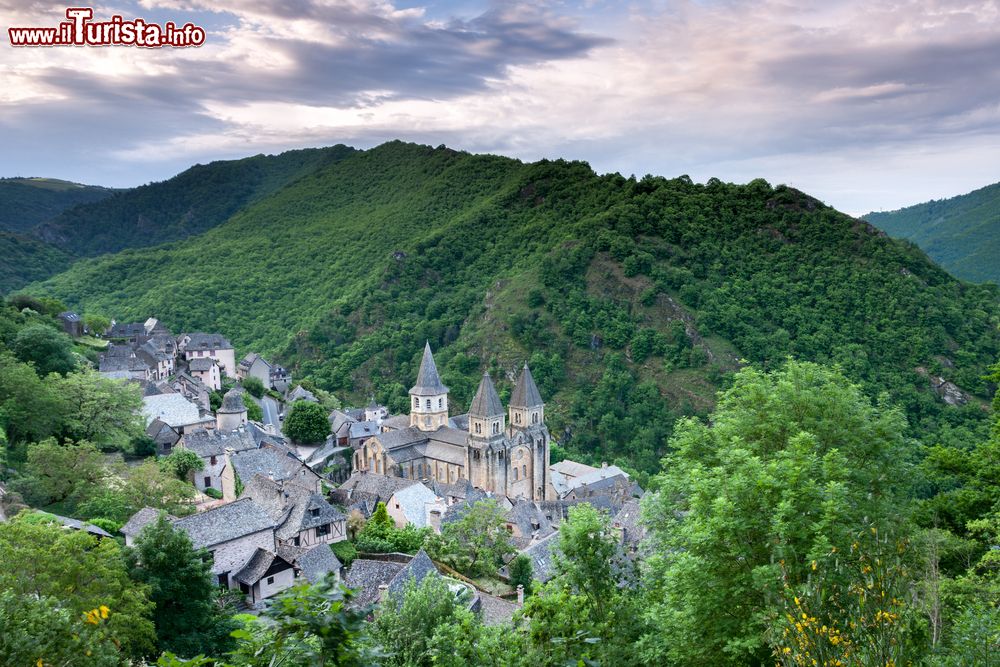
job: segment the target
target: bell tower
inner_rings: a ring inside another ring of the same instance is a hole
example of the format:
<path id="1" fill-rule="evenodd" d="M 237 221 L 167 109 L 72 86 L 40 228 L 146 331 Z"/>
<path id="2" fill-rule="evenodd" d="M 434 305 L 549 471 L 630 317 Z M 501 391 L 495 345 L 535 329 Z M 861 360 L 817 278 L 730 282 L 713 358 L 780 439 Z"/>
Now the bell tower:
<path id="1" fill-rule="evenodd" d="M 527 363 L 525 363 L 511 396 L 509 408 L 511 439 L 526 443 L 530 446 L 531 499 L 536 501 L 552 499 L 554 495 L 552 488 L 549 468 L 550 462 L 550 436 L 544 421 L 544 404 Z"/>
<path id="2" fill-rule="evenodd" d="M 504 410 L 494 385 L 488 373 L 484 373 L 469 410 L 469 433 L 467 453 L 467 470 L 469 470 L 469 479 L 474 486 L 506 495 L 506 469 L 501 469 L 500 460 L 506 465 L 505 444 L 505 419 Z"/>
<path id="3" fill-rule="evenodd" d="M 409 391 L 411 399 L 410 420 L 410 425 L 423 431 L 434 431 L 448 424 L 448 388 L 442 383 L 435 364 L 429 343 L 426 341 L 421 363 L 419 369 L 416 383 Z"/>

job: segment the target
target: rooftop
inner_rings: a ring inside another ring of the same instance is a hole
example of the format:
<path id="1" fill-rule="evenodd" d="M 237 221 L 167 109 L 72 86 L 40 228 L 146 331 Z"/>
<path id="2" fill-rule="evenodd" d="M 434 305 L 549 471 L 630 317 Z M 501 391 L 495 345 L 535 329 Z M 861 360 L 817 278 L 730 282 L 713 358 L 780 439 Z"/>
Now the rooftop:
<path id="1" fill-rule="evenodd" d="M 237 539 L 241 537 L 273 528 L 273 520 L 262 507 L 250 499 L 241 499 L 207 511 L 177 520 L 174 524 L 187 532 L 193 543 L 195 548 L 206 548 Z"/>
<path id="2" fill-rule="evenodd" d="M 433 395 L 444 394 L 448 392 L 448 388 L 442 382 L 435 365 L 429 342 L 426 342 L 421 362 L 418 373 L 416 384 L 409 390 L 409 394 L 424 395 Z"/>

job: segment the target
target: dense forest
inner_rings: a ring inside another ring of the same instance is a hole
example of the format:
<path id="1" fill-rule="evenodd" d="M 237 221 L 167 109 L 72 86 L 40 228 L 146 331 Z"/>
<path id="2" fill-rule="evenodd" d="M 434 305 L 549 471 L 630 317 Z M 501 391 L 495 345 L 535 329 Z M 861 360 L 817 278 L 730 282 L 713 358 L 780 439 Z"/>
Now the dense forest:
<path id="1" fill-rule="evenodd" d="M 52 245 L 25 234 L 0 231 L 0 255 L 5 259 L 0 265 L 0 295 L 17 289 L 30 282 L 45 279 L 68 264 L 71 260 L 68 253 Z"/>
<path id="2" fill-rule="evenodd" d="M 403 409 L 424 340 L 431 340 L 456 406 L 468 404 L 481 368 L 490 367 L 505 397 L 512 372 L 528 359 L 550 405 L 549 422 L 563 447 L 590 461 L 613 460 L 639 471 L 654 472 L 679 415 L 707 415 L 734 370 L 749 362 L 768 369 L 790 357 L 837 365 L 873 399 L 883 394 L 906 409 L 910 435 L 948 442 L 984 434 L 987 400 L 995 386 L 985 379 L 987 365 L 1000 356 L 999 289 L 961 283 L 933 264 L 921 251 L 790 188 L 759 180 L 746 184 L 595 174 L 586 163 L 555 161 L 533 163 L 394 142 L 333 161 L 237 213 L 227 222 L 185 241 L 82 261 L 29 291 L 56 297 L 84 310 L 127 319 L 157 315 L 175 330 L 212 329 L 224 332 L 243 350 L 261 350 L 350 404 L 374 395 L 395 410 Z M 951 387 L 951 406 L 941 399 Z"/>
<path id="3" fill-rule="evenodd" d="M 81 204 L 92 203 L 111 196 L 115 190 L 96 186 L 82 185 L 56 179 L 44 178 L 0 178 L 0 202 L 4 203 L 0 211 L 0 230 L 23 233 L 40 224 L 54 217 L 66 209 Z"/>
<path id="4" fill-rule="evenodd" d="M 922 248 L 934 260 L 957 277 L 974 282 L 991 281 L 1000 285 L 1000 182 L 960 196 L 942 200 L 936 200 L 888 212 L 872 212 L 864 218 L 895 237 L 911 240 Z"/>

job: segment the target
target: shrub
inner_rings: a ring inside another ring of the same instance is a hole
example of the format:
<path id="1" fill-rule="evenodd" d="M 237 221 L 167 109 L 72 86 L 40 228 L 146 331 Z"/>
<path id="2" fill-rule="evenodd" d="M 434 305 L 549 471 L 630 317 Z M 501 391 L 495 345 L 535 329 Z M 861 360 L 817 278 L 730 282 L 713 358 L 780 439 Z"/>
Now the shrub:
<path id="1" fill-rule="evenodd" d="M 223 498 L 223 495 L 221 491 L 212 487 L 207 487 L 204 491 L 205 495 L 211 498 L 218 500 Z"/>
<path id="2" fill-rule="evenodd" d="M 348 567 L 357 558 L 358 552 L 353 542 L 345 540 L 344 541 L 336 542 L 330 544 L 331 549 L 343 566 Z"/>

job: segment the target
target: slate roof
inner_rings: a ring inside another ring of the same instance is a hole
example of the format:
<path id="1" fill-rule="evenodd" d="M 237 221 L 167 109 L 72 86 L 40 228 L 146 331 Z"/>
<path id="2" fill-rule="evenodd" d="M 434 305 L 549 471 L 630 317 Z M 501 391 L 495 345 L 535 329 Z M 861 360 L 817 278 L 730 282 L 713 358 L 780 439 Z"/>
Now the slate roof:
<path id="1" fill-rule="evenodd" d="M 200 372 L 209 371 L 217 363 L 214 358 L 206 357 L 200 357 L 189 360 L 189 367 L 192 372 Z"/>
<path id="2" fill-rule="evenodd" d="M 460 415 L 456 415 L 449 418 L 449 426 L 455 429 L 468 432 L 469 426 L 469 414 L 467 413 Z"/>
<path id="3" fill-rule="evenodd" d="M 598 468 L 566 459 L 557 463 L 551 465 L 550 469 L 564 475 L 568 478 L 578 477 L 598 470 Z"/>
<path id="4" fill-rule="evenodd" d="M 242 537 L 273 528 L 273 520 L 263 508 L 248 497 L 176 521 L 174 525 L 187 532 L 195 548 L 206 548 Z"/>
<path id="5" fill-rule="evenodd" d="M 428 437 L 426 433 L 415 428 L 407 426 L 408 427 L 400 429 L 378 434 L 377 437 L 384 448 L 388 451 L 426 441 Z"/>
<path id="6" fill-rule="evenodd" d="M 381 435 L 381 430 L 378 424 L 373 421 L 358 421 L 351 424 L 349 428 L 349 436 L 351 439 L 372 437 L 377 435 Z"/>
<path id="7" fill-rule="evenodd" d="M 534 579 L 544 583 L 555 576 L 554 557 L 559 545 L 558 532 L 554 532 L 549 535 L 535 542 L 521 553 L 531 560 Z M 507 573 L 506 566 L 502 572 Z"/>
<path id="8" fill-rule="evenodd" d="M 145 335 L 146 331 L 144 323 L 116 323 L 108 330 L 108 337 L 113 338 L 124 338 Z"/>
<path id="9" fill-rule="evenodd" d="M 196 431 L 183 435 L 184 447 L 193 451 L 201 457 L 206 458 L 213 456 L 223 456 L 227 447 L 237 452 L 258 448 L 250 434 L 246 429 L 240 429 L 228 432 L 223 432 L 213 429 Z"/>
<path id="10" fill-rule="evenodd" d="M 250 353 L 240 360 L 239 365 L 245 369 L 251 368 L 256 361 L 259 360 L 263 362 L 270 370 L 271 364 L 269 363 L 260 355 L 256 353 Z"/>
<path id="11" fill-rule="evenodd" d="M 339 573 L 342 565 L 328 544 L 321 543 L 308 550 L 297 559 L 296 564 L 301 570 L 304 577 L 311 583 L 316 583 L 332 572 Z"/>
<path id="12" fill-rule="evenodd" d="M 68 517 L 53 514 L 46 512 L 44 514 L 51 517 L 67 528 L 84 531 L 92 535 L 103 537 L 113 537 L 110 533 L 92 524 Z"/>
<path id="13" fill-rule="evenodd" d="M 504 409 L 493 383 L 488 372 L 484 372 L 480 383 L 469 410 L 469 416 L 486 417 L 504 416 Z"/>
<path id="14" fill-rule="evenodd" d="M 391 498 L 400 505 L 400 509 L 403 513 L 408 523 L 420 528 L 427 526 L 427 518 L 426 505 L 438 501 L 437 495 L 423 484 L 417 483 L 396 491 Z"/>
<path id="15" fill-rule="evenodd" d="M 355 472 L 338 489 L 349 492 L 352 502 L 356 494 L 365 494 L 382 502 L 386 502 L 398 491 L 413 485 L 420 485 L 419 481 L 383 475 L 370 472 Z"/>
<path id="16" fill-rule="evenodd" d="M 270 568 L 277 563 L 279 566 L 283 563 L 288 567 L 283 569 L 291 569 L 292 565 L 276 554 L 264 549 L 258 547 L 243 566 L 235 573 L 231 576 L 237 581 L 251 586 L 259 581 Z"/>
<path id="17" fill-rule="evenodd" d="M 138 535 L 145 526 L 156 521 L 161 511 L 150 507 L 143 507 L 129 518 L 129 520 L 121 527 L 120 532 L 127 536 L 131 536 Z M 168 515 L 168 519 L 172 521 L 176 518 Z"/>
<path id="18" fill-rule="evenodd" d="M 383 419 L 380 426 L 388 432 L 409 428 L 410 426 L 410 419 L 409 415 L 395 415 Z"/>
<path id="19" fill-rule="evenodd" d="M 379 585 L 384 584 L 388 585 L 393 579 L 404 568 L 403 564 L 379 560 L 361 559 L 355 559 L 345 577 L 344 582 L 347 587 L 356 590 L 356 596 L 351 603 L 356 607 L 366 607 L 376 604 L 379 600 Z"/>
<path id="20" fill-rule="evenodd" d="M 215 333 L 209 333 L 195 332 L 181 336 L 188 339 L 184 346 L 185 352 L 191 350 L 233 349 L 233 345 L 223 335 Z"/>
<path id="21" fill-rule="evenodd" d="M 74 312 L 70 311 L 65 312 L 61 313 L 57 316 L 61 319 L 68 322 L 76 322 L 81 321 L 80 315 Z"/>
<path id="22" fill-rule="evenodd" d="M 229 414 L 233 414 L 248 411 L 243 401 L 243 390 L 235 386 L 225 394 L 221 405 L 216 413 Z"/>
<path id="23" fill-rule="evenodd" d="M 626 502 L 618 513 L 613 517 L 612 527 L 621 529 L 624 544 L 635 549 L 645 536 L 645 529 L 640 522 L 641 514 L 641 510 L 639 502 L 633 499 Z"/>
<path id="24" fill-rule="evenodd" d="M 534 381 L 527 363 L 525 363 L 511 396 L 510 405 L 516 407 L 537 407 L 543 405 L 543 401 L 536 385 Z"/>
<path id="25" fill-rule="evenodd" d="M 288 395 L 288 402 L 293 402 L 299 400 L 305 400 L 311 402 L 319 402 L 313 393 L 299 385 L 297 385 Z"/>
<path id="26" fill-rule="evenodd" d="M 480 602 L 479 611 L 482 622 L 486 625 L 493 626 L 510 624 L 518 607 L 515 603 L 480 592 Z"/>
<path id="27" fill-rule="evenodd" d="M 105 373 L 116 372 L 122 372 L 145 371 L 149 369 L 149 364 L 145 361 L 136 357 L 130 356 L 124 356 L 113 355 L 109 356 L 102 356 L 98 365 L 99 372 Z"/>
<path id="28" fill-rule="evenodd" d="M 442 382 L 435 365 L 429 342 L 425 342 L 425 346 L 421 362 L 418 373 L 416 384 L 409 390 L 409 394 L 423 395 L 433 395 L 444 394 L 448 392 L 448 388 Z"/>
<path id="29" fill-rule="evenodd" d="M 174 429 L 164 422 L 158 419 L 154 419 L 149 425 L 146 430 L 146 435 L 155 441 L 160 444 L 172 446 L 178 442 L 181 437 Z"/>
<path id="30" fill-rule="evenodd" d="M 309 485 L 316 481 L 316 476 L 313 472 L 293 455 L 270 447 L 263 447 L 238 452 L 230 457 L 230 462 L 241 480 L 251 480 L 254 476 L 259 474 L 275 480 L 288 480 L 302 478 L 307 478 Z M 305 471 L 305 475 L 299 474 Z"/>
<path id="31" fill-rule="evenodd" d="M 397 573 L 388 584 L 387 594 L 400 599 L 407 584 L 411 579 L 418 585 L 428 576 L 441 576 L 436 567 L 422 548 L 407 565 Z"/>
<path id="32" fill-rule="evenodd" d="M 290 540 L 303 531 L 337 522 L 346 520 L 346 516 L 329 503 L 323 496 L 293 484 L 287 485 L 261 475 L 256 475 L 246 483 L 242 498 L 251 498 L 269 513 L 277 527 L 276 534 L 280 540 Z"/>
<path id="33" fill-rule="evenodd" d="M 342 410 L 335 409 L 328 415 L 328 420 L 331 425 L 331 431 L 335 433 L 339 431 L 343 426 L 351 424 L 356 421 L 355 419 Z"/>
<path id="34" fill-rule="evenodd" d="M 171 393 L 144 397 L 142 411 L 146 418 L 147 425 L 157 418 L 173 427 L 189 425 L 200 421 L 200 413 L 197 405 L 191 402 L 180 393 Z"/>
<path id="35" fill-rule="evenodd" d="M 505 518 L 507 522 L 516 525 L 521 535 L 529 537 L 533 536 L 542 537 L 547 535 L 555 530 L 546 516 L 534 502 L 524 499 L 518 499 L 511 509 L 507 511 Z"/>

